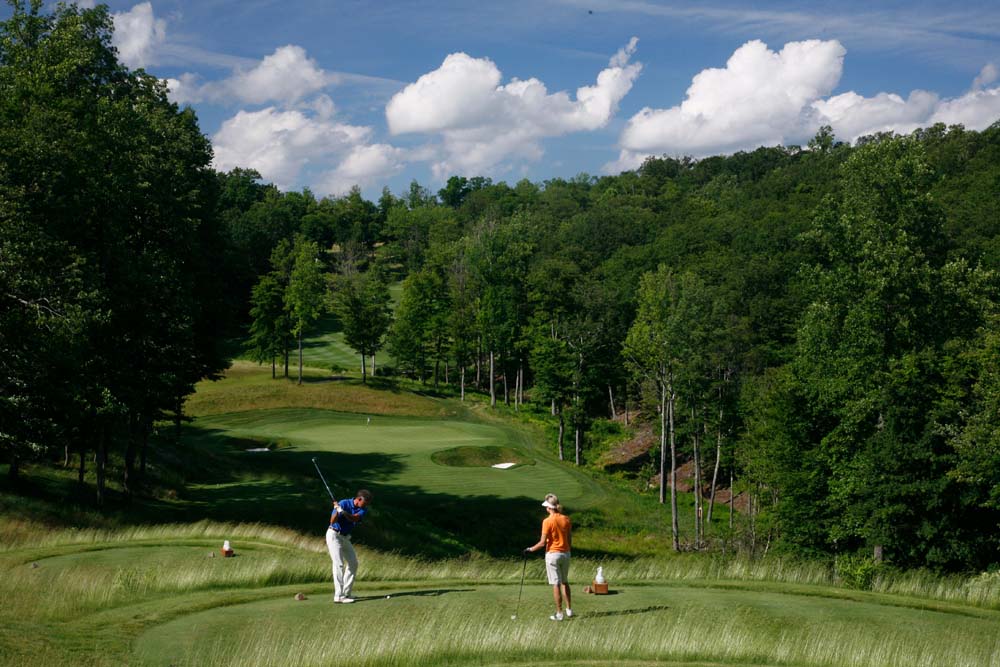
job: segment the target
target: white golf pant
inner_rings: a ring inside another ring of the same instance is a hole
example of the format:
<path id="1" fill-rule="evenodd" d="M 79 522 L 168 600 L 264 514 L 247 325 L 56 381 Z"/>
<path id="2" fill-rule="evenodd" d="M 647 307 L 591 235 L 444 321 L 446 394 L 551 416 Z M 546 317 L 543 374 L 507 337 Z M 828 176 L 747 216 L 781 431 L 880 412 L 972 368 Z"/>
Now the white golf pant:
<path id="1" fill-rule="evenodd" d="M 327 545 L 332 561 L 332 571 L 335 589 L 335 598 L 350 597 L 358 565 L 356 553 L 349 536 L 343 536 L 332 529 L 332 527 L 327 529 L 326 538 Z"/>

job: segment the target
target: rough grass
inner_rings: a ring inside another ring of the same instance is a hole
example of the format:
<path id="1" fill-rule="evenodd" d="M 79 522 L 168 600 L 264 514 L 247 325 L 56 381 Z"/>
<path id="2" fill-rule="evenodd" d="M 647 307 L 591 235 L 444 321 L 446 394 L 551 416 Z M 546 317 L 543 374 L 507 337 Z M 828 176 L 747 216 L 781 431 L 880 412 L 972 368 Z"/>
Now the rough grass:
<path id="1" fill-rule="evenodd" d="M 199 384 L 185 406 L 186 413 L 195 417 L 234 412 L 280 408 L 312 408 L 364 414 L 433 417 L 456 416 L 456 409 L 437 399 L 397 390 L 378 379 L 370 379 L 371 386 L 363 385 L 359 379 L 335 379 L 329 372 L 310 368 L 305 372 L 303 385 L 297 385 L 297 377 L 271 379 L 270 368 L 245 361 L 238 361 L 227 371 L 224 380 L 216 382 L 205 381 Z"/>

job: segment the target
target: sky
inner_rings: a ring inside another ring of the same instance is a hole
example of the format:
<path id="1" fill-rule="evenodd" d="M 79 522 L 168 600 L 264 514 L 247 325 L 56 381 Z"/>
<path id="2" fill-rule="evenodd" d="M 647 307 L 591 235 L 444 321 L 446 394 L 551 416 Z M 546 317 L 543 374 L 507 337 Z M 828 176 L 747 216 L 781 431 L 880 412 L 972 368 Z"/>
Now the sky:
<path id="1" fill-rule="evenodd" d="M 980 130 L 1000 119 L 1000 4 L 995 0 L 941 1 L 731 2 L 724 0 L 511 0 L 488 3 L 445 0 L 152 0 L 143 2 L 111 0 L 116 45 L 122 62 L 167 80 L 172 100 L 196 110 L 202 131 L 212 140 L 216 169 L 253 168 L 285 191 L 308 187 L 318 196 L 341 195 L 357 184 L 371 200 L 386 186 L 399 195 L 414 180 L 436 192 L 451 175 L 485 176 L 509 182 L 617 173 L 638 167 L 648 155 L 702 157 L 776 145 L 804 145 L 825 124 L 843 141 L 886 129 L 903 133 L 938 122 Z"/>

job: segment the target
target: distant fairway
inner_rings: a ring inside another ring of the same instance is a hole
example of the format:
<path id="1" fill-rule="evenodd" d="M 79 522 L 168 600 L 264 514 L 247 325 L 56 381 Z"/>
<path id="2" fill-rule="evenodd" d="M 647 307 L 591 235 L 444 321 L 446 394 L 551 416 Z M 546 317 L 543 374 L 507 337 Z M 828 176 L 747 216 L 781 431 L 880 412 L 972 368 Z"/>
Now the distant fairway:
<path id="1" fill-rule="evenodd" d="M 198 420 L 197 426 L 242 437 L 283 439 L 292 445 L 290 449 L 256 456 L 278 458 L 299 454 L 317 456 L 333 479 L 368 480 L 380 486 L 401 486 L 433 494 L 448 494 L 460 498 L 468 496 L 490 496 L 498 498 L 541 497 L 550 489 L 557 490 L 566 503 L 593 502 L 584 497 L 583 477 L 548 460 L 507 470 L 486 466 L 457 468 L 436 463 L 430 457 L 435 452 L 461 446 L 502 446 L 524 451 L 530 446 L 522 433 L 495 425 L 461 421 L 381 416 L 356 415 L 317 410 L 268 410 L 205 417 Z M 366 470 L 363 466 L 366 457 L 379 457 L 378 469 Z M 341 488 L 338 493 L 345 495 L 355 490 Z"/>

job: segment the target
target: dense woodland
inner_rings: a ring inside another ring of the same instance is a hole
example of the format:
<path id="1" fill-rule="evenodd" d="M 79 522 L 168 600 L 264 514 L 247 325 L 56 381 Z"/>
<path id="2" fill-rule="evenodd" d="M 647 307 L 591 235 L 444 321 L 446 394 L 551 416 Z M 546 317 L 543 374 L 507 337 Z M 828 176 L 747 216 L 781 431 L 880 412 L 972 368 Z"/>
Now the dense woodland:
<path id="1" fill-rule="evenodd" d="M 908 136 L 878 135 L 844 145 L 825 128 L 805 147 L 774 147 L 703 159 L 652 157 L 636 172 L 513 184 L 454 175 L 437 193 L 414 182 L 408 192 L 367 200 L 358 189 L 340 198 L 279 190 L 248 168 L 217 174 L 193 111 L 171 104 L 162 81 L 116 62 L 107 10 L 61 7 L 46 15 L 38 2 L 13 2 L 14 16 L 0 26 L 0 451 L 15 478 L 23 461 L 77 458 L 81 477 L 93 451 L 101 500 L 109 455 L 122 457 L 126 491 L 134 490 L 154 428 L 183 419 L 183 403 L 197 381 L 223 373 L 235 339 L 277 376 L 301 373 L 301 343 L 326 311 L 336 315 L 363 375 L 394 376 L 485 395 L 492 404 L 543 406 L 556 428 L 553 446 L 570 464 L 587 462 L 594 423 L 611 418 L 653 425 L 659 439 L 653 455 L 663 503 L 672 505 L 674 544 L 679 549 L 673 472 L 681 462 L 693 462 L 708 521 L 716 488 L 734 483 L 749 493 L 755 546 L 813 557 L 861 553 L 902 566 L 966 571 L 1000 562 L 1000 282 L 1000 123 L 980 132 L 936 125 Z M 402 280 L 402 298 L 393 310 L 387 286 Z"/>

